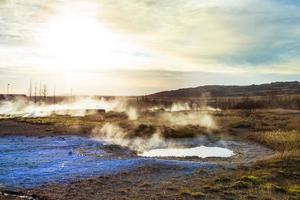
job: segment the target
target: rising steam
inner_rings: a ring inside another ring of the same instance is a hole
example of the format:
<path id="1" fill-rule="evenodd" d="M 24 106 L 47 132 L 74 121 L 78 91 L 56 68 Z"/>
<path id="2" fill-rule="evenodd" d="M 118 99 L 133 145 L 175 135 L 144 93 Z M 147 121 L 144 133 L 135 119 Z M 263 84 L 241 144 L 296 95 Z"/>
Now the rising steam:
<path id="1" fill-rule="evenodd" d="M 177 125 L 181 126 L 192 125 L 197 125 L 202 127 L 211 128 L 216 128 L 216 124 L 211 115 L 207 113 L 191 112 L 166 112 L 164 113 L 160 113 L 159 115 L 159 119 L 163 122 L 170 125 Z"/>
<path id="2" fill-rule="evenodd" d="M 171 141 L 167 141 L 164 139 L 159 131 L 157 131 L 150 137 L 144 138 L 138 137 L 132 138 L 128 138 L 128 132 L 119 126 L 115 124 L 109 123 L 105 123 L 102 127 L 98 127 L 94 128 L 92 132 L 92 136 L 95 140 L 99 140 L 104 141 L 109 144 L 115 144 L 128 147 L 132 150 L 139 152 L 141 152 L 155 148 L 163 148 L 167 147 L 172 146 L 172 142 Z"/>
<path id="3" fill-rule="evenodd" d="M 136 102 L 128 102 L 128 100 L 121 98 L 108 99 L 100 98 L 78 98 L 74 100 L 64 101 L 56 104 L 38 103 L 34 103 L 24 99 L 17 99 L 9 101 L 4 101 L 0 102 L 0 118 L 23 117 L 45 117 L 55 114 L 60 115 L 83 116 L 93 114 L 91 111 L 105 110 L 105 112 L 112 111 L 126 113 L 129 120 L 141 120 L 134 122 L 135 126 L 140 122 L 153 125 L 155 128 L 151 134 L 146 136 L 142 134 L 140 137 L 130 137 L 130 132 L 127 130 L 114 123 L 106 123 L 102 126 L 93 128 L 91 135 L 97 140 L 101 140 L 111 144 L 115 144 L 128 147 L 134 151 L 141 152 L 157 148 L 164 148 L 175 147 L 176 145 L 173 140 L 168 139 L 168 140 L 163 137 L 164 129 L 161 127 L 168 126 L 174 128 L 174 127 L 191 125 L 203 127 L 209 129 L 213 129 L 217 127 L 215 121 L 210 113 L 219 109 L 201 106 L 200 107 L 192 106 L 188 103 L 173 103 L 167 106 L 158 106 L 154 107 L 148 106 L 143 106 L 143 104 L 136 105 Z"/>
<path id="4" fill-rule="evenodd" d="M 49 116 L 53 114 L 61 115 L 84 116 L 88 114 L 93 114 L 90 112 L 97 112 L 97 110 L 113 111 L 118 112 L 126 112 L 130 120 L 134 120 L 138 118 L 138 114 L 135 108 L 129 106 L 126 100 L 119 99 L 107 100 L 103 98 L 99 99 L 93 98 L 79 98 L 72 101 L 65 101 L 57 104 L 35 103 L 22 99 L 17 99 L 9 101 L 4 101 L 0 102 L 0 116 L 8 118 L 9 117 L 44 117 Z"/>
<path id="5" fill-rule="evenodd" d="M 147 109 L 150 111 L 165 111 L 172 112 L 189 111 L 221 111 L 221 109 L 217 108 L 213 108 L 209 106 L 208 107 L 204 101 L 203 105 L 190 105 L 189 103 L 185 102 L 181 103 L 175 102 L 176 103 L 172 103 L 170 106 L 162 105 L 156 105 L 149 108 Z"/>

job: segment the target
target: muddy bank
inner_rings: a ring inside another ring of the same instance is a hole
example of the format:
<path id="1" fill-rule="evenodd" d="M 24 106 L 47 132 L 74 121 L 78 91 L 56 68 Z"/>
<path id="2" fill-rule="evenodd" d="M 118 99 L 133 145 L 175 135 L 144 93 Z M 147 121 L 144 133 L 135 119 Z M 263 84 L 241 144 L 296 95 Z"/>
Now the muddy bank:
<path id="1" fill-rule="evenodd" d="M 67 135 L 77 135 L 88 136 L 89 132 L 84 130 L 83 128 L 79 128 L 78 126 L 68 126 L 70 127 L 64 126 L 65 127 L 61 126 L 62 127 L 51 125 L 53 124 L 37 124 L 31 123 L 21 122 L 11 119 L 12 120 L 6 119 L 1 119 L 0 122 L 0 136 L 18 136 L 16 135 L 23 136 L 46 136 Z"/>
<path id="2" fill-rule="evenodd" d="M 257 160 L 269 158 L 275 153 L 272 150 L 259 144 L 236 137 L 232 137 L 225 136 L 226 139 L 222 140 L 222 137 L 215 137 L 212 135 L 204 135 L 202 138 L 202 136 L 194 138 L 180 138 L 176 140 L 181 142 L 185 146 L 200 146 L 200 145 L 221 147 L 230 149 L 230 150 L 234 151 L 234 156 L 227 158 L 200 158 L 196 157 L 180 158 L 170 158 L 166 157 L 163 159 L 175 160 L 186 160 L 199 162 L 204 161 L 211 162 L 219 164 L 250 164 Z M 80 136 L 89 137 L 91 132 L 90 128 L 79 126 L 57 126 L 50 124 L 37 124 L 17 121 L 13 120 L 0 120 L 0 136 L 13 136 L 17 135 L 24 136 L 49 136 L 76 135 Z M 109 146 L 105 147 L 109 149 Z"/>
<path id="3" fill-rule="evenodd" d="M 257 160 L 268 158 L 273 155 L 272 151 L 260 145 L 248 142 L 244 142 L 242 146 L 240 142 L 231 141 L 224 144 L 217 144 L 232 149 L 235 153 L 234 157 L 226 158 L 208 158 L 202 159 L 193 157 L 187 158 L 176 158 L 177 161 L 207 162 L 213 164 L 202 168 L 195 169 L 192 171 L 180 166 L 157 163 L 153 163 L 146 166 L 141 166 L 131 170 L 125 170 L 118 173 L 102 176 L 98 176 L 88 179 L 79 180 L 67 183 L 57 184 L 48 184 L 30 189 L 22 189 L 18 190 L 6 188 L 2 190 L 8 192 L 0 194 L 0 199 L 20 199 L 20 195 L 29 199 L 109 199 L 192 199 L 196 198 L 183 194 L 181 187 L 183 186 L 187 187 L 192 184 L 191 180 L 197 177 L 196 181 L 208 180 L 221 174 L 224 171 L 229 172 L 233 172 L 241 165 L 245 165 L 249 167 Z M 64 126 L 59 127 L 48 124 L 39 124 L 19 122 L 12 120 L 0 120 L 0 136 L 9 135 L 37 136 L 76 135 L 86 136 L 90 133 L 87 128 L 76 126 L 72 127 Z M 113 152 L 118 149 L 113 146 L 107 146 L 105 150 Z M 174 158 L 164 158 L 164 160 L 174 160 Z M 217 169 L 208 166 L 218 165 Z M 205 142 L 200 144 L 210 145 Z"/>
<path id="4" fill-rule="evenodd" d="M 225 168 L 219 168 L 215 170 L 197 170 L 189 174 L 180 174 L 176 173 L 179 169 L 174 167 L 157 165 L 140 167 L 133 171 L 125 171 L 118 174 L 107 176 L 103 176 L 75 182 L 65 185 L 53 185 L 27 190 L 19 190 L 17 193 L 32 197 L 42 200 L 62 200 L 71 199 L 77 200 L 120 199 L 181 199 L 214 199 L 218 200 L 249 199 L 262 199 L 262 197 L 269 197 L 267 199 L 289 199 L 294 200 L 299 199 L 296 193 L 289 190 L 299 183 L 299 161 L 293 165 L 286 165 L 280 161 L 276 162 L 259 163 L 247 167 Z M 0 200 L 21 199 L 14 196 L 9 196 L 5 197 L 0 195 Z M 286 184 L 288 180 L 289 184 Z"/>
<path id="5" fill-rule="evenodd" d="M 171 183 L 181 181 L 185 183 L 187 178 L 192 177 L 201 170 L 204 179 L 209 174 L 214 174 L 225 169 L 229 171 L 236 169 L 239 165 L 255 161 L 250 159 L 248 154 L 242 157 L 238 157 L 244 153 L 252 153 L 256 155 L 252 158 L 256 160 L 265 156 L 269 156 L 267 151 L 259 146 L 253 146 L 231 141 L 220 141 L 219 145 L 225 147 L 230 146 L 240 153 L 233 157 L 228 159 L 212 158 L 201 159 L 191 158 L 172 158 L 164 159 L 158 158 L 149 160 L 141 158 L 136 158 L 136 155 L 126 153 L 128 150 L 115 145 L 101 145 L 97 147 L 97 152 L 95 152 L 95 146 L 88 145 L 88 149 L 84 148 L 81 143 L 77 143 L 81 148 L 76 151 L 81 156 L 90 156 L 95 160 L 95 156 L 105 160 L 118 159 L 130 159 L 135 158 L 140 164 L 128 168 L 120 169 L 120 171 L 99 176 L 95 173 L 93 178 L 83 177 L 54 184 L 48 183 L 44 183 L 36 187 L 29 187 L 32 189 L 14 189 L 10 187 L 0 187 L 1 194 L 0 199 L 33 199 L 100 199 L 111 199 L 134 198 L 143 199 L 156 198 L 171 199 L 178 198 L 182 195 L 178 193 L 178 189 L 173 189 Z M 59 143 L 55 142 L 57 151 L 62 152 L 58 149 L 65 149 L 65 141 L 71 136 L 59 136 Z M 82 172 L 80 168 L 92 167 L 87 171 L 92 171 L 97 168 L 101 171 L 103 165 L 94 165 L 91 163 L 85 167 L 81 164 L 75 168 Z M 39 140 L 52 140 L 57 137 L 35 137 Z M 73 156 L 74 153 L 69 154 L 69 148 L 63 154 L 68 157 Z M 45 142 L 37 142 L 37 144 L 43 143 L 42 147 L 50 148 Z M 36 180 L 41 173 L 39 172 L 32 178 Z M 207 141 L 200 139 L 201 143 L 208 145 Z M 20 137 L 27 140 L 33 137 Z M 33 142 L 30 142 L 31 146 L 36 149 Z M 77 148 L 72 142 L 71 146 Z M 92 148 L 94 152 L 87 151 Z M 42 179 L 49 178 L 45 175 Z M 18 145 L 21 142 L 15 141 Z M 107 153 L 103 154 L 102 149 Z M 111 154 L 113 157 L 106 157 Z M 187 141 L 182 142 L 187 144 Z M 67 177 L 62 177 L 67 180 Z"/>
<path id="6" fill-rule="evenodd" d="M 198 162 L 171 160 L 152 158 L 140 157 L 128 148 L 115 145 L 107 144 L 102 141 L 96 141 L 89 138 L 76 136 L 41 136 L 37 137 L 19 136 L 4 136 L 0 138 L 0 182 L 4 187 L 25 188 L 31 188 L 54 183 L 57 184 L 64 184 L 73 181 L 80 180 L 101 175 L 116 174 L 124 170 L 133 171 L 138 167 L 158 165 L 163 167 L 168 166 L 171 168 L 181 166 L 182 170 L 177 169 L 177 173 L 188 173 L 198 168 L 209 169 L 216 166 L 215 164 L 206 162 Z"/>
<path id="7" fill-rule="evenodd" d="M 83 199 L 135 199 L 149 199 L 153 198 L 158 199 L 174 199 L 174 194 L 167 198 L 163 195 L 167 195 L 168 191 L 172 193 L 172 188 L 161 188 L 162 184 L 169 184 L 181 180 L 185 177 L 192 176 L 187 174 L 179 173 L 178 172 L 183 170 L 183 167 L 169 165 L 153 164 L 154 165 L 140 167 L 132 171 L 124 171 L 117 174 L 106 176 L 102 176 L 86 180 L 83 180 L 63 185 L 50 185 L 27 190 L 20 190 L 14 191 L 27 196 L 36 197 L 33 199 L 55 200 L 61 200 L 72 199 L 76 200 Z M 7 198 L 17 199 L 16 196 L 9 195 Z M 211 172 L 211 168 L 206 168 L 207 174 Z"/>

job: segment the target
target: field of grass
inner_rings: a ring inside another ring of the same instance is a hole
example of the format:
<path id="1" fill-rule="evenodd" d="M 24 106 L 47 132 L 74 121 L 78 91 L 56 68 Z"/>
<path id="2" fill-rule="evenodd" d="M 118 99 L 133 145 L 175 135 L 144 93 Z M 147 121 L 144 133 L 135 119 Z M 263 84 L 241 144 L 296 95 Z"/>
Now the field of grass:
<path id="1" fill-rule="evenodd" d="M 250 138 L 273 149 L 276 151 L 276 157 L 283 160 L 298 159 L 300 158 L 300 130 L 294 130 L 290 131 L 271 131 L 265 132 L 258 134 L 254 134 L 250 136 Z"/>
<path id="2" fill-rule="evenodd" d="M 265 160 L 261 160 L 251 166 L 241 167 L 237 170 L 233 172 L 224 171 L 219 174 L 214 175 L 215 179 L 214 181 L 208 181 L 206 186 L 201 188 L 214 188 L 220 195 L 221 199 L 247 199 L 292 199 L 300 199 L 300 130 L 294 130 L 292 131 L 271 131 L 260 133 L 256 133 L 250 136 L 249 139 L 268 146 L 276 151 L 275 157 Z"/>
<path id="3" fill-rule="evenodd" d="M 147 197 L 154 199 L 225 199 L 229 200 L 244 199 L 287 200 L 295 200 L 300 199 L 300 115 L 298 111 L 292 110 L 283 110 L 279 109 L 265 110 L 262 109 L 249 112 L 248 110 L 226 110 L 219 112 L 210 113 L 217 124 L 217 129 L 209 129 L 196 125 L 178 126 L 162 124 L 153 113 L 145 113 L 137 120 L 130 121 L 124 113 L 110 113 L 100 114 L 93 116 L 80 117 L 62 116 L 53 116 L 42 118 L 16 118 L 15 121 L 43 125 L 50 125 L 54 127 L 53 132 L 66 130 L 72 127 L 78 127 L 87 134 L 95 127 L 100 126 L 108 122 L 114 123 L 128 131 L 128 137 L 142 137 L 146 135 L 151 136 L 157 129 L 162 130 L 163 137 L 170 138 L 178 138 L 202 136 L 209 137 L 215 139 L 230 139 L 247 142 L 255 142 L 273 149 L 275 153 L 273 157 L 267 158 L 262 157 L 262 159 L 250 165 L 244 165 L 231 170 L 227 168 L 211 172 L 202 170 L 195 172 L 193 175 L 177 177 L 174 181 L 162 181 L 154 185 L 150 183 L 141 184 L 137 185 L 134 181 L 126 180 L 126 184 L 115 187 L 119 192 L 113 195 L 127 196 L 130 199 L 137 199 L 144 198 L 146 194 L 139 191 L 152 191 Z M 127 189 L 123 189 L 126 185 Z"/>

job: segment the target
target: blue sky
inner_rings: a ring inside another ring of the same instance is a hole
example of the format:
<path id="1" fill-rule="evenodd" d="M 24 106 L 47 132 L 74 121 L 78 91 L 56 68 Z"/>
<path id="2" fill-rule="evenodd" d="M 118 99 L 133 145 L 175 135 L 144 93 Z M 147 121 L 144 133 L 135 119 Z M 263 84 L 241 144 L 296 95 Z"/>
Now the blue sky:
<path id="1" fill-rule="evenodd" d="M 19 93 L 27 93 L 30 79 L 35 83 L 44 82 L 51 88 L 56 87 L 59 93 L 64 94 L 73 88 L 75 94 L 94 94 L 127 95 L 145 94 L 165 90 L 211 84 L 254 84 L 276 81 L 285 81 L 300 80 L 300 2 L 296 0 L 245 0 L 241 1 L 231 0 L 121 0 L 54 0 L 50 2 L 45 0 L 0 0 L 0 92 L 5 92 L 6 85 L 10 82 L 12 92 Z"/>

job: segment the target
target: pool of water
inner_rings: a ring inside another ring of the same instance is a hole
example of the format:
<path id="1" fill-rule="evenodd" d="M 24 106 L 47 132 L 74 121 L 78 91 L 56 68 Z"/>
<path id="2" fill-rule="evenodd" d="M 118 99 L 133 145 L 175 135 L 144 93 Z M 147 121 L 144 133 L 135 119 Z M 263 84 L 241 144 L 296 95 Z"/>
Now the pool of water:
<path id="1" fill-rule="evenodd" d="M 147 151 L 146 151 L 139 155 L 146 157 L 197 157 L 201 158 L 214 157 L 229 157 L 234 155 L 233 151 L 230 150 L 226 148 L 217 147 L 213 147 L 199 146 L 200 147 L 186 148 L 174 148 L 158 149 L 154 149 Z"/>
<path id="2" fill-rule="evenodd" d="M 99 142 L 95 142 L 87 138 L 75 137 L 45 137 L 41 138 L 33 137 L 20 137 L 4 137 L 0 138 L 0 183 L 10 186 L 14 186 L 25 187 L 35 185 L 39 185 L 59 181 L 63 182 L 69 180 L 71 177 L 90 176 L 96 173 L 100 173 L 118 171 L 122 169 L 126 169 L 132 167 L 140 162 L 138 159 L 131 158 L 125 159 L 115 159 L 117 158 L 106 159 L 100 158 L 106 153 L 102 150 L 103 144 Z"/>
<path id="3" fill-rule="evenodd" d="M 113 173 L 116 173 L 123 170 L 129 170 L 134 169 L 139 166 L 155 164 L 160 164 L 184 167 L 185 172 L 193 170 L 200 167 L 213 167 L 214 165 L 208 163 L 183 161 L 167 160 L 142 157 L 133 155 L 131 151 L 125 148 L 107 146 L 102 142 L 83 137 L 72 136 L 58 137 L 36 137 L 14 136 L 0 137 L 0 187 L 29 188 L 54 183 L 66 183 L 74 180 Z"/>

